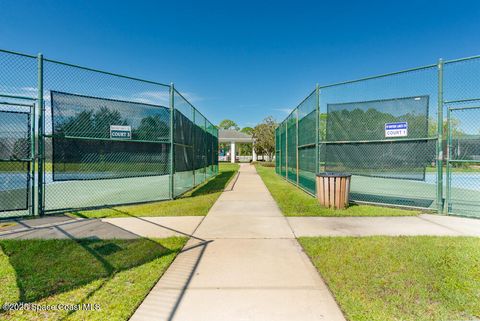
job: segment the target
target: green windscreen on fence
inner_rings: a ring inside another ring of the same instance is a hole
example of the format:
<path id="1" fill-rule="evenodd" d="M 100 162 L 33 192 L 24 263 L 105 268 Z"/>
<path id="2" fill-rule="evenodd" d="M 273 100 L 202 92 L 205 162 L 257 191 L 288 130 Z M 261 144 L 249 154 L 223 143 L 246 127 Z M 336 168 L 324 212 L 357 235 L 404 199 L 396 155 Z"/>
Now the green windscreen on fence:
<path id="1" fill-rule="evenodd" d="M 279 127 L 276 127 L 275 130 L 275 172 L 278 174 L 280 174 L 281 168 L 280 170 L 281 165 L 281 161 L 280 150 L 281 152 L 280 143 L 280 134 L 279 136 L 280 131 Z"/>
<path id="2" fill-rule="evenodd" d="M 197 110 L 179 93 L 175 89 L 174 94 L 175 115 L 174 126 L 174 142 L 175 146 L 174 155 L 175 159 L 174 182 L 174 194 L 177 196 L 191 189 L 195 186 L 218 173 L 218 129 L 210 122 Z"/>
<path id="3" fill-rule="evenodd" d="M 193 169 L 193 148 L 192 150 L 193 142 L 193 130 L 194 124 L 185 116 L 180 112 L 176 110 L 175 113 L 175 168 L 175 173 L 179 172 L 190 171 Z"/>
<path id="4" fill-rule="evenodd" d="M 302 102 L 301 102 L 297 108 L 298 118 L 298 150 L 299 186 L 308 191 L 314 194 L 315 190 L 316 158 L 316 135 L 317 131 L 316 108 L 317 101 L 316 92 L 314 91 Z"/>
<path id="5" fill-rule="evenodd" d="M 296 114 L 292 113 L 287 119 L 286 127 L 287 137 L 287 178 L 293 181 L 296 181 L 297 175 L 297 152 L 296 154 L 297 146 L 297 125 Z"/>
<path id="6" fill-rule="evenodd" d="M 207 120 L 206 123 L 206 177 L 209 178 L 215 174 L 215 166 L 218 162 L 218 157 L 215 151 L 217 149 L 215 141 L 217 140 L 216 130 L 216 126 L 215 126 Z"/>
<path id="7" fill-rule="evenodd" d="M 279 136 L 281 149 L 280 152 L 280 174 L 284 177 L 286 177 L 286 161 L 287 157 L 286 156 L 287 152 L 286 145 L 286 123 L 284 122 L 279 125 Z"/>
<path id="8" fill-rule="evenodd" d="M 199 111 L 195 110 L 195 115 L 194 138 L 194 147 L 195 155 L 194 159 L 195 181 L 197 183 L 201 183 L 205 181 L 206 177 L 206 164 L 207 166 L 206 157 L 206 134 L 205 130 L 206 126 L 206 119 Z"/>
<path id="9" fill-rule="evenodd" d="M 427 140 L 428 132 L 428 96 L 411 97 L 336 104 L 327 104 L 327 111 L 325 161 L 325 171 L 347 172 L 358 175 L 399 179 L 425 180 L 425 167 L 435 161 L 435 142 Z"/>
<path id="10" fill-rule="evenodd" d="M 193 121 L 195 108 L 179 93 L 175 89 L 173 97 L 175 107 L 176 105 L 174 120 L 174 142 L 175 146 L 174 151 L 175 162 L 174 179 L 174 192 L 175 196 L 178 196 L 194 187 L 195 183 L 193 170 L 194 164 L 194 151 L 193 147 L 194 131 L 195 125 Z"/>
<path id="11" fill-rule="evenodd" d="M 165 175 L 169 173 L 168 164 L 169 146 L 169 109 L 165 107 L 129 102 L 68 94 L 51 91 L 51 100 L 53 115 L 53 181 L 78 180 L 90 180 Z"/>

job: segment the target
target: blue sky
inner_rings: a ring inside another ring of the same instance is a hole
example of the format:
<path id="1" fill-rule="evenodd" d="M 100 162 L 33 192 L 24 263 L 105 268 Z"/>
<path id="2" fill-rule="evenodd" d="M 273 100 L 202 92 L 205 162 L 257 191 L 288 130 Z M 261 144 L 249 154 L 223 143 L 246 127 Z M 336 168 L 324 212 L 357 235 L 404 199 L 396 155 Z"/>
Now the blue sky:
<path id="1" fill-rule="evenodd" d="M 178 89 L 188 94 L 197 108 L 216 124 L 224 118 L 234 119 L 242 126 L 253 126 L 269 114 L 280 120 L 313 89 L 316 83 L 325 84 L 434 63 L 440 57 L 448 59 L 480 54 L 480 1 L 337 1 L 294 1 L 290 2 L 274 1 L 167 1 L 17 1 L 0 1 L 0 48 L 35 54 L 40 51 L 50 58 L 167 83 L 173 81 Z"/>

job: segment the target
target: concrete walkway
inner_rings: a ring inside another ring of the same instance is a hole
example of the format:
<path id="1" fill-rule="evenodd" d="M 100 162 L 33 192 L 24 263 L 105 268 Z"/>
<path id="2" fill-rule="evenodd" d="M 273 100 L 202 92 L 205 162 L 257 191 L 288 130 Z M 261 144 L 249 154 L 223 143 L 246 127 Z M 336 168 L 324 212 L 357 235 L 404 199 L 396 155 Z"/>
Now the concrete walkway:
<path id="1" fill-rule="evenodd" d="M 399 236 L 429 235 L 432 236 L 473 236 L 480 237 L 480 220 L 476 219 L 448 216 L 425 214 L 417 216 L 391 217 L 289 217 L 288 220 L 294 232 L 297 237 L 304 236 L 371 236 L 376 235 Z"/>
<path id="2" fill-rule="evenodd" d="M 207 216 L 193 234 L 196 237 L 190 240 L 186 249 L 180 254 L 134 314 L 131 320 L 203 320 L 207 321 L 224 320 L 326 320 L 330 321 L 345 320 L 332 296 L 314 267 L 297 242 L 287 219 L 283 217 L 275 202 L 253 167 L 249 165 L 242 165 L 238 179 L 233 189 L 222 194 Z"/>

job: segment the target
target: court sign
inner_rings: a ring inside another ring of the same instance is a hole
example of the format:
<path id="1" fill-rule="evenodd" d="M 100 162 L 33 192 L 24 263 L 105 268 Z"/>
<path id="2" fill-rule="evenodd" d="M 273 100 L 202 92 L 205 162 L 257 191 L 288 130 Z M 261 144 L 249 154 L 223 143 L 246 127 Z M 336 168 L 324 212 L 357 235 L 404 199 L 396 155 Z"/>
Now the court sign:
<path id="1" fill-rule="evenodd" d="M 408 122 L 397 122 L 395 123 L 386 123 L 385 126 L 385 137 L 404 137 L 408 136 Z"/>
<path id="2" fill-rule="evenodd" d="M 125 126 L 115 125 L 111 125 L 110 128 L 110 138 L 113 139 L 131 139 L 131 126 Z"/>

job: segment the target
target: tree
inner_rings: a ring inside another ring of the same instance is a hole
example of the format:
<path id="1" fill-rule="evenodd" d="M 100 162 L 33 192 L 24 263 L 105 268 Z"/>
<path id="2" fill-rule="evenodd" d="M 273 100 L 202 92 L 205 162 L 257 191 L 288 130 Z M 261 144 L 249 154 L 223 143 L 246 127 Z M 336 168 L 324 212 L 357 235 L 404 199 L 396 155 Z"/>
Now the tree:
<path id="1" fill-rule="evenodd" d="M 110 138 L 110 125 L 127 125 L 127 121 L 121 117 L 121 113 L 117 110 L 112 110 L 105 106 L 94 112 L 94 109 L 84 110 L 77 114 L 64 120 L 64 122 L 58 121 L 56 124 L 56 129 L 58 133 L 61 133 L 67 136 L 103 138 Z"/>
<path id="2" fill-rule="evenodd" d="M 464 133 L 460 128 L 460 120 L 455 118 L 451 118 L 450 122 L 450 126 L 451 132 L 453 137 L 460 137 L 464 135 Z M 437 129 L 438 128 L 436 119 L 430 118 L 429 123 L 429 137 L 433 137 L 437 135 L 438 134 Z M 443 120 L 442 129 L 443 127 L 443 139 L 446 139 L 447 135 L 448 127 L 448 122 L 447 120 Z"/>
<path id="3" fill-rule="evenodd" d="M 240 130 L 243 134 L 244 133 L 248 135 L 253 135 L 253 133 L 254 129 L 251 127 L 244 127 Z"/>
<path id="4" fill-rule="evenodd" d="M 427 134 L 425 115 L 408 113 L 397 115 L 390 113 L 386 113 L 373 108 L 365 109 L 356 108 L 352 110 L 343 109 L 330 112 L 327 117 L 327 124 L 326 140 L 331 141 L 369 140 L 380 140 L 385 138 L 384 126 L 386 123 L 401 122 L 408 122 L 408 136 L 411 138 L 425 138 Z"/>
<path id="5" fill-rule="evenodd" d="M 259 155 L 265 155 L 269 156 L 270 161 L 271 160 L 275 151 L 275 129 L 277 124 L 272 116 L 268 116 L 268 117 L 264 119 L 262 123 L 256 125 L 253 131 L 253 136 L 255 140 L 255 146 L 254 144 L 255 152 Z"/>
<path id="6" fill-rule="evenodd" d="M 242 156 L 248 156 L 252 154 L 252 143 L 243 143 L 239 145 L 239 155 Z M 240 132 L 241 132 L 248 135 L 253 135 L 253 128 L 251 127 L 245 127 L 240 130 Z"/>
<path id="7" fill-rule="evenodd" d="M 30 152 L 30 140 L 27 138 L 19 138 L 14 142 L 12 157 L 15 159 L 23 159 L 28 158 L 28 156 Z"/>
<path id="8" fill-rule="evenodd" d="M 236 130 L 236 131 L 240 130 L 240 128 L 237 124 L 237 123 L 232 120 L 226 119 L 224 120 L 222 120 L 219 125 L 218 128 L 224 130 Z"/>

